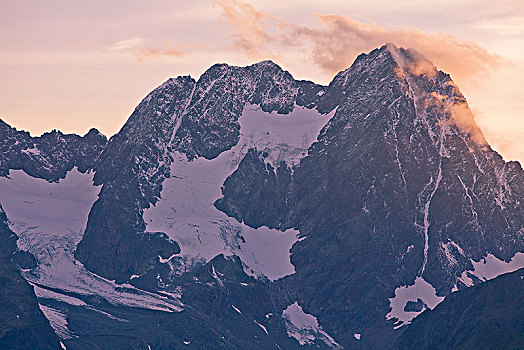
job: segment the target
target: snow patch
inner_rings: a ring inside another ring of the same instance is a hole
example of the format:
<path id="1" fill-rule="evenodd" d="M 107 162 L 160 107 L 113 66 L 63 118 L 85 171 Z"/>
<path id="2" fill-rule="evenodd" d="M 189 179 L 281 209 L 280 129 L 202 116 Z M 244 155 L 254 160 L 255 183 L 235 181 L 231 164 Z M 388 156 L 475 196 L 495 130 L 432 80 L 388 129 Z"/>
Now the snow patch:
<path id="1" fill-rule="evenodd" d="M 361 338 L 361 334 L 359 333 L 355 333 L 354 336 L 355 339 L 360 340 Z"/>
<path id="2" fill-rule="evenodd" d="M 88 306 L 85 302 L 77 298 L 62 294 L 49 290 L 42 288 L 34 284 L 30 284 L 33 286 L 35 294 L 39 298 L 43 298 L 52 299 L 76 306 Z"/>
<path id="3" fill-rule="evenodd" d="M 269 334 L 266 328 L 266 327 L 259 323 L 255 320 L 254 321 L 258 326 L 262 328 L 263 331 L 267 334 Z"/>
<path id="4" fill-rule="evenodd" d="M 470 276 L 471 275 L 477 277 L 479 280 L 484 281 L 490 280 L 504 274 L 515 271 L 524 267 L 524 252 L 517 252 L 508 263 L 497 258 L 493 254 L 489 253 L 485 258 L 481 259 L 477 262 L 471 259 L 471 262 L 473 266 L 473 270 L 464 271 L 458 279 L 468 287 L 473 286 L 474 282 Z"/>
<path id="5" fill-rule="evenodd" d="M 158 256 L 160 264 L 161 263 L 168 263 L 171 259 L 177 255 L 178 254 L 174 254 L 170 256 L 170 257 L 166 259 L 162 258 L 159 254 Z"/>
<path id="6" fill-rule="evenodd" d="M 503 274 L 512 272 L 524 267 L 524 252 L 517 252 L 510 261 L 511 262 L 506 262 L 497 258 L 493 254 L 489 254 L 483 259 L 477 262 L 471 261 L 473 265 L 474 269 L 471 273 L 478 277 L 480 280 L 484 281 L 492 279 Z"/>
<path id="7" fill-rule="evenodd" d="M 37 150 L 39 149 L 32 147 L 34 148 L 21 150 L 21 152 L 27 155 L 32 156 L 40 156 L 40 150 Z"/>
<path id="8" fill-rule="evenodd" d="M 226 178 L 233 172 L 244 154 L 237 154 L 238 150 L 233 149 L 212 160 L 198 158 L 189 162 L 184 155 L 175 152 L 171 172 L 172 176 L 164 181 L 160 200 L 156 205 L 144 211 L 144 218 L 148 230 L 165 232 L 180 245 L 182 258 L 190 264 L 201 260 L 208 261 L 222 253 L 227 256 L 237 254 L 248 267 L 245 271 L 252 275 L 265 275 L 272 280 L 295 272 L 289 260 L 289 250 L 296 239 L 297 232 L 293 230 L 282 232 L 265 228 L 254 229 L 236 221 L 214 207 L 214 202 L 221 197 L 221 187 Z M 274 245 L 282 249 L 276 252 L 271 251 Z"/>
<path id="9" fill-rule="evenodd" d="M 387 319 L 396 319 L 394 328 L 396 329 L 401 327 L 406 324 L 408 324 L 417 316 L 425 310 L 424 306 L 421 311 L 405 311 L 404 308 L 408 302 L 417 302 L 418 299 L 422 300 L 431 310 L 442 301 L 444 300 L 444 297 L 437 296 L 435 288 L 429 283 L 419 276 L 415 280 L 413 285 L 400 286 L 395 289 L 395 296 L 389 299 L 391 310 L 386 316 Z"/>
<path id="10" fill-rule="evenodd" d="M 50 183 L 45 180 L 32 177 L 21 170 L 11 170 L 8 178 L 0 178 L 1 203 L 9 219 L 10 228 L 19 236 L 18 247 L 32 253 L 39 262 L 38 268 L 21 273 L 30 283 L 56 288 L 64 291 L 87 295 L 98 295 L 115 304 L 172 312 L 182 310 L 182 304 L 177 301 L 138 289 L 128 284 L 119 285 L 90 272 L 79 262 L 74 257 L 73 253 L 82 236 L 91 206 L 96 201 L 100 187 L 93 185 L 93 173 L 83 174 L 75 168 L 66 174 L 65 178 L 56 183 Z M 81 300 L 48 291 L 36 290 L 44 297 L 48 297 L 71 304 L 77 303 L 80 307 Z"/>
<path id="11" fill-rule="evenodd" d="M 41 310 L 49 321 L 56 334 L 62 339 L 68 339 L 77 338 L 78 336 L 71 332 L 68 328 L 68 324 L 67 320 L 66 315 L 57 310 L 53 308 L 42 305 L 39 306 Z"/>
<path id="12" fill-rule="evenodd" d="M 233 172 L 241 159 L 233 150 L 224 153 L 212 160 L 198 158 L 189 162 L 184 155 L 176 153 L 171 169 L 172 176 L 164 181 L 160 200 L 151 208 L 144 210 L 144 218 L 149 232 L 163 231 L 180 245 L 182 258 L 189 264 L 203 260 L 208 261 L 220 254 L 227 256 L 238 255 L 246 266 L 246 273 L 257 276 L 264 275 L 272 280 L 294 273 L 294 266 L 290 263 L 289 252 L 299 232 L 291 229 L 284 232 L 263 227 L 254 229 L 229 217 L 214 207 L 214 202 L 222 196 L 221 187 L 226 178 Z"/>
<path id="13" fill-rule="evenodd" d="M 316 140 L 321 130 L 331 118 L 336 111 L 324 115 L 315 110 L 295 105 L 295 107 L 291 113 L 285 115 L 264 112 L 258 105 L 247 105 L 244 110 L 242 115 L 239 119 L 241 138 L 239 144 L 248 148 L 257 148 L 258 151 L 264 151 L 269 154 L 267 159 L 275 168 L 283 161 L 291 166 L 299 163 L 300 159 L 304 157 L 308 149 Z"/>
<path id="14" fill-rule="evenodd" d="M 296 164 L 305 154 L 310 145 L 314 142 L 323 126 L 327 123 L 334 113 L 323 115 L 316 111 L 297 106 L 289 115 L 263 112 L 257 105 L 247 105 L 239 119 L 241 137 L 237 145 L 212 160 L 198 158 L 190 161 L 182 154 L 174 151 L 170 171 L 171 177 L 163 181 L 160 199 L 155 205 L 144 211 L 143 217 L 149 231 L 154 232 L 158 231 L 166 233 L 181 246 L 181 258 L 189 264 L 201 261 L 208 261 L 219 254 L 239 256 L 243 262 L 245 272 L 256 277 L 265 276 L 272 281 L 296 272 L 290 261 L 290 249 L 297 240 L 298 231 L 289 229 L 284 232 L 263 227 L 255 229 L 237 221 L 214 207 L 214 202 L 222 197 L 221 188 L 226 178 L 234 172 L 249 149 L 254 148 L 268 153 L 266 160 L 275 166 L 283 161 L 290 165 Z"/>
<path id="15" fill-rule="evenodd" d="M 107 317 L 109 318 L 120 322 L 129 323 L 129 321 L 125 319 L 120 318 L 104 311 L 100 310 L 90 306 L 87 306 L 87 308 L 98 313 L 102 314 Z"/>
<path id="16" fill-rule="evenodd" d="M 313 345 L 315 340 L 320 340 L 330 347 L 337 349 L 342 349 L 342 347 L 330 336 L 325 332 L 319 324 L 317 318 L 312 315 L 305 313 L 300 305 L 296 302 L 289 306 L 283 311 L 282 316 L 285 322 L 288 336 L 296 339 L 300 345 Z"/>
<path id="17" fill-rule="evenodd" d="M 443 252 L 446 257 L 446 258 L 450 264 L 451 265 L 457 265 L 457 261 L 452 252 L 450 248 L 451 243 L 444 243 L 440 242 L 440 245 Z"/>
<path id="18" fill-rule="evenodd" d="M 424 205 L 424 221 L 423 219 L 424 227 L 424 237 L 425 241 L 424 250 L 424 257 L 423 264 L 421 269 L 420 276 L 422 276 L 425 270 L 428 258 L 429 244 L 429 228 L 430 224 L 429 217 L 429 213 L 431 202 L 439 186 L 440 182 L 442 178 L 442 162 L 440 158 L 439 163 L 438 174 L 435 181 L 435 185 L 429 197 Z M 433 177 L 430 181 L 433 182 Z M 441 143 L 442 146 L 442 140 Z"/>
<path id="19" fill-rule="evenodd" d="M 237 313 L 242 314 L 242 313 L 238 308 L 233 305 L 231 305 L 232 307 Z"/>
<path id="20" fill-rule="evenodd" d="M 48 233 L 60 232 L 69 236 L 74 236 L 75 244 L 80 241 L 82 232 L 86 225 L 89 211 L 97 196 L 100 188 L 93 185 L 93 174 L 82 174 L 75 168 L 67 173 L 66 178 L 62 179 L 57 183 L 50 183 L 45 180 L 32 177 L 21 170 L 10 170 L 8 178 L 0 178 L 0 191 L 3 195 L 0 199 L 9 219 L 14 227 L 26 224 L 28 230 L 37 230 Z M 19 236 L 18 244 L 19 248 L 31 251 L 35 242 L 23 231 Z"/>

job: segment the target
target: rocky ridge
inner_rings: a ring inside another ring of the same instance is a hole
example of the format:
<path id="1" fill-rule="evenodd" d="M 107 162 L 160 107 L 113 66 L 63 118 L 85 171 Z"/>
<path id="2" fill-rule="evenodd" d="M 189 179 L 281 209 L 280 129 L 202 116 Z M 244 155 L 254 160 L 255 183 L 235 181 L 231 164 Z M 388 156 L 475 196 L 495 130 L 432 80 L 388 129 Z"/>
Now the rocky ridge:
<path id="1" fill-rule="evenodd" d="M 0 303 L 2 311 L 0 315 L 0 347 L 7 349 L 25 349 L 29 348 L 50 349 L 60 349 L 59 339 L 51 327 L 49 322 L 39 308 L 33 288 L 20 274 L 20 267 L 16 265 L 16 257 L 24 253 L 30 256 L 29 261 L 34 262 L 34 257 L 29 253 L 18 250 L 16 243 L 18 236 L 9 228 L 7 216 L 0 205 Z M 31 268 L 31 266 L 24 266 L 24 268 Z"/>
<path id="2" fill-rule="evenodd" d="M 82 173 L 92 169 L 94 162 L 104 147 L 107 141 L 106 137 L 95 129 L 91 129 L 86 135 L 66 134 L 56 130 L 46 133 L 38 137 L 32 137 L 27 131 L 19 131 L 0 120 L 0 176 L 9 176 L 9 170 L 23 170 L 28 174 L 37 178 L 42 178 L 54 182 L 66 176 L 67 171 L 76 166 Z"/>

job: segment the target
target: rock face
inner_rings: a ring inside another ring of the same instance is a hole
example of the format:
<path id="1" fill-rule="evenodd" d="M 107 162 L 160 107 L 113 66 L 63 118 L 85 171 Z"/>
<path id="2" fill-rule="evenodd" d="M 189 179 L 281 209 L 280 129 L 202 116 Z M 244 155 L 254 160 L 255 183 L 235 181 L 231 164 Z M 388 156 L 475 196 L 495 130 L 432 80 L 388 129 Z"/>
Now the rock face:
<path id="1" fill-rule="evenodd" d="M 239 165 L 238 169 L 226 179 L 222 191 L 225 196 L 215 202 L 215 206 L 237 220 L 242 221 L 249 226 L 257 228 L 263 226 L 267 226 L 271 228 L 282 228 L 282 217 L 289 208 L 287 204 L 290 192 L 292 192 L 292 179 L 291 172 L 285 163 L 281 163 L 276 169 L 270 164 L 265 162 L 265 154 L 254 149 L 250 149 Z M 253 198 L 258 198 L 254 202 Z"/>
<path id="2" fill-rule="evenodd" d="M 17 240 L 18 238 L 14 232 L 9 229 L 7 216 L 0 204 L 0 258 L 6 260 L 10 260 L 15 252 L 17 251 Z"/>
<path id="3" fill-rule="evenodd" d="M 337 74 L 328 87 L 296 79 L 269 60 L 246 67 L 215 64 L 197 80 L 187 76 L 167 80 L 140 103 L 118 134 L 107 141 L 94 131 L 83 137 L 55 132 L 36 139 L 5 126 L 5 150 L 0 169 L 23 169 L 30 175 L 56 181 L 76 165 L 80 171 L 94 169 L 94 183 L 102 188 L 91 209 L 81 241 L 70 240 L 64 232 L 50 244 L 50 265 L 68 266 L 75 280 L 49 266 L 53 276 L 31 276 L 42 282 L 37 292 L 40 303 L 67 316 L 63 339 L 68 348 L 102 347 L 175 348 L 186 346 L 197 348 L 387 348 L 412 338 L 409 327 L 426 328 L 414 317 L 429 314 L 443 299 L 468 288 L 524 266 L 524 172 L 518 162 L 506 162 L 487 145 L 467 106 L 466 100 L 447 74 L 437 70 L 418 53 L 388 45 L 359 56 L 351 67 Z M 19 252 L 16 264 L 30 268 L 35 261 Z M 8 247 L 17 243 L 10 238 L 0 242 Z"/>
<path id="4" fill-rule="evenodd" d="M 18 268 L 11 263 L 11 259 L 17 251 L 16 241 L 18 237 L 8 228 L 6 215 L 0 205 L 0 303 L 2 312 L 0 312 L 0 349 L 26 349 L 30 348 L 47 349 L 60 349 L 59 339 L 56 335 L 42 312 L 39 308 L 34 290 L 20 274 Z"/>
<path id="5" fill-rule="evenodd" d="M 26 349 L 30 348 L 39 349 L 61 349 L 59 339 L 51 327 L 49 322 L 39 308 L 36 296 L 31 285 L 20 275 L 16 267 L 2 260 L 0 264 L 0 305 L 2 305 L 2 312 L 0 316 L 0 347 L 4 349 Z"/>

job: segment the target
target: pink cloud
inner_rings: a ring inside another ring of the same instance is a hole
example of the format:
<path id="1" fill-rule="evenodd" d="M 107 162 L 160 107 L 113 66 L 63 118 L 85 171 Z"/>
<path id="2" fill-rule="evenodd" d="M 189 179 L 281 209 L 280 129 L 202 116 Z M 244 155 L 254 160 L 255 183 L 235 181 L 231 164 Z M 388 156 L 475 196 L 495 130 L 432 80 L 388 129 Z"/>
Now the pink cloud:
<path id="1" fill-rule="evenodd" d="M 429 34 L 415 28 L 392 30 L 374 23 L 363 23 L 341 15 L 318 14 L 316 22 L 311 25 L 291 23 L 254 8 L 252 5 L 234 0 L 217 2 L 222 10 L 222 17 L 229 26 L 234 46 L 252 58 L 279 57 L 281 53 L 292 48 L 301 50 L 307 58 L 327 73 L 333 74 L 350 66 L 357 55 L 383 45 L 388 42 L 392 42 L 396 45 L 417 50 L 439 68 L 449 73 L 461 83 L 478 83 L 500 66 L 509 62 L 504 58 L 490 52 L 476 43 L 459 39 L 455 36 L 443 33 Z"/>
<path id="2" fill-rule="evenodd" d="M 146 59 L 164 57 L 173 57 L 178 58 L 182 57 L 186 54 L 186 50 L 182 49 L 180 45 L 176 47 L 169 38 L 164 40 L 164 45 L 160 46 L 149 45 L 145 39 L 137 37 L 122 40 L 114 43 L 108 47 L 108 50 L 120 52 L 128 52 L 134 55 L 137 59 L 140 62 Z"/>

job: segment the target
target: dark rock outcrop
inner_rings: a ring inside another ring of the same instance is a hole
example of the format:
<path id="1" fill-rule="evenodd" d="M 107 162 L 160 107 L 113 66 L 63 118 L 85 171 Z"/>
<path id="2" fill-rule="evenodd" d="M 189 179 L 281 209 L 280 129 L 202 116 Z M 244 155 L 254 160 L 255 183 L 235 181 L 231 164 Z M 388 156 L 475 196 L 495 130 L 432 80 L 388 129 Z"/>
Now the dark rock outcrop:
<path id="1" fill-rule="evenodd" d="M 271 228 L 282 228 L 283 216 L 289 212 L 288 199 L 292 197 L 292 184 L 291 171 L 283 161 L 276 170 L 268 163 L 264 162 L 264 154 L 253 149 L 250 149 L 239 165 L 238 170 L 226 179 L 223 188 L 224 197 L 215 202 L 215 206 L 237 220 L 253 227 L 267 226 Z M 252 198 L 258 198 L 254 202 Z"/>
<path id="2" fill-rule="evenodd" d="M 5 213 L 0 206 L 0 325 L 0 349 L 61 349 L 59 339 L 51 327 L 49 322 L 40 309 L 33 288 L 20 274 L 18 268 L 11 263 L 11 259 L 18 250 L 16 244 L 18 237 L 8 227 Z"/>
<path id="3" fill-rule="evenodd" d="M 524 314 L 524 269 L 502 276 L 470 288 L 451 294 L 440 304 L 432 310 L 427 310 L 414 320 L 410 326 L 405 328 L 394 347 L 396 349 L 429 349 L 433 348 L 460 349 L 520 349 L 524 347 L 524 323 L 522 318 Z"/>

